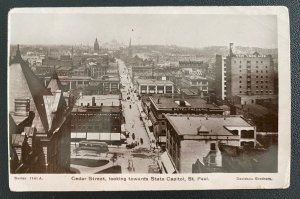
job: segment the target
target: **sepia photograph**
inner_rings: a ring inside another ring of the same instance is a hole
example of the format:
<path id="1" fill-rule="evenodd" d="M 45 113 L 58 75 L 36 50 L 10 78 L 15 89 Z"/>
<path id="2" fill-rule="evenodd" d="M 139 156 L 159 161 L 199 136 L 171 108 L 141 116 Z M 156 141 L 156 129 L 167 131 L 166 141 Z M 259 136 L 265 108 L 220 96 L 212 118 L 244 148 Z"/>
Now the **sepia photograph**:
<path id="1" fill-rule="evenodd" d="M 8 134 L 10 182 L 10 187 L 17 191 L 51 190 L 40 185 L 41 181 L 54 184 L 53 191 L 65 189 L 59 186 L 67 179 L 66 189 L 91 190 L 112 190 L 195 189 L 250 188 L 283 188 L 289 185 L 290 141 L 290 118 L 289 51 L 288 12 L 282 7 L 243 7 L 177 8 L 171 7 L 137 8 L 16 8 L 9 12 L 8 35 L 8 114 L 9 130 Z M 100 188 L 93 183 L 113 184 L 120 183 L 121 187 Z M 221 186 L 224 179 L 232 175 L 232 182 Z M 91 187 L 85 189 L 76 183 L 92 183 Z"/>

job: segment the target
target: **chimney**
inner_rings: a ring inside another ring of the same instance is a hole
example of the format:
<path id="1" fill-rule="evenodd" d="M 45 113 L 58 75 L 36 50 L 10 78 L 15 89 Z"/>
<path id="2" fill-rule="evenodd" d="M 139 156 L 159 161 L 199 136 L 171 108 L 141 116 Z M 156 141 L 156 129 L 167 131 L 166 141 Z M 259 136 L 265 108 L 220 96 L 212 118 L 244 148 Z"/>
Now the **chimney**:
<path id="1" fill-rule="evenodd" d="M 92 106 L 96 106 L 95 99 L 95 97 L 92 97 Z"/>
<path id="2" fill-rule="evenodd" d="M 157 103 L 158 105 L 160 102 L 160 98 L 158 98 Z"/>

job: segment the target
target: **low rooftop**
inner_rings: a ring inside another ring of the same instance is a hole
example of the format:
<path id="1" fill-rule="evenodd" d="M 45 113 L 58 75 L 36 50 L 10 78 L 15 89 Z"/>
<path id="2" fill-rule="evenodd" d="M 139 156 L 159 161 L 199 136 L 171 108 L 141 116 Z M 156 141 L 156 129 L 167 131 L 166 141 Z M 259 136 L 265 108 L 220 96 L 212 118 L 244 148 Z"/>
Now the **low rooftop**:
<path id="1" fill-rule="evenodd" d="M 96 106 L 100 106 L 102 104 L 104 106 L 120 106 L 120 104 L 119 95 L 84 95 L 77 100 L 76 104 L 77 106 L 81 106 L 82 103 L 84 105 L 82 106 L 87 106 L 89 102 L 89 106 L 92 106 L 92 98 L 95 97 L 95 100 Z"/>
<path id="2" fill-rule="evenodd" d="M 185 116 L 172 114 L 165 114 L 165 117 L 177 132 L 180 135 L 193 135 L 197 136 L 198 134 L 198 129 L 210 132 L 206 135 L 222 135 L 227 136 L 233 135 L 230 131 L 225 128 L 226 126 L 231 127 L 251 127 L 251 125 L 244 120 L 241 116 L 227 116 L 225 120 L 224 117 L 220 116 L 208 116 L 207 118 L 204 116 L 194 116 L 196 115 L 189 116 Z"/>
<path id="3" fill-rule="evenodd" d="M 220 109 L 219 107 L 213 104 L 208 104 L 207 101 L 200 98 L 193 98 L 183 99 L 179 98 L 165 97 L 153 96 L 149 98 L 158 108 L 177 108 L 181 107 L 192 108 L 203 108 L 216 109 Z M 186 105 L 187 106 L 180 106 L 178 102 L 181 100 L 187 102 Z M 158 102 L 159 100 L 159 104 Z"/>
<path id="4" fill-rule="evenodd" d="M 173 82 L 172 81 L 164 80 L 147 79 L 146 79 L 138 79 L 137 82 L 139 84 L 166 84 L 173 85 Z"/>

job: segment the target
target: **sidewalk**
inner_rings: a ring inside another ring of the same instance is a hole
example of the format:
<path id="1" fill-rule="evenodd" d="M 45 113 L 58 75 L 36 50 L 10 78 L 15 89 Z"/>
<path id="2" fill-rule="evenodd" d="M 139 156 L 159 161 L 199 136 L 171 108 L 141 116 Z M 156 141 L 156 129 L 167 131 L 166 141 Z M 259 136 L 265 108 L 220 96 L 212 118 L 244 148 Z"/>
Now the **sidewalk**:
<path id="1" fill-rule="evenodd" d="M 148 136 L 150 140 L 150 148 L 151 146 L 151 142 L 153 139 L 156 144 L 156 140 L 154 135 L 153 132 L 150 131 L 148 125 L 148 123 L 145 117 L 142 117 L 143 122 Z M 144 113 L 143 109 L 141 105 L 141 102 L 138 100 L 137 95 L 136 93 L 133 93 L 134 99 L 136 102 L 136 104 L 140 113 L 141 117 L 142 115 L 142 113 Z"/>

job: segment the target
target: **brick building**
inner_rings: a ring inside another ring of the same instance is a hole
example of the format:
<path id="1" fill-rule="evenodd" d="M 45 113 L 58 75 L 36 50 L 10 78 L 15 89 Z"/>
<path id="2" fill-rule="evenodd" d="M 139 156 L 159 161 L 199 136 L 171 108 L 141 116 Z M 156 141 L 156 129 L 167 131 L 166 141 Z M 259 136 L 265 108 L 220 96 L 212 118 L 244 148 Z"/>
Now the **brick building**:
<path id="1" fill-rule="evenodd" d="M 83 140 L 98 140 L 106 142 L 110 144 L 121 144 L 121 125 L 123 120 L 122 109 L 119 95 L 95 95 L 93 96 L 83 96 L 77 100 L 76 104 L 72 111 L 72 132 L 71 139 L 75 142 Z"/>
<path id="2" fill-rule="evenodd" d="M 274 66 L 273 59 L 271 55 L 262 55 L 256 52 L 252 54 L 244 55 L 246 54 L 234 54 L 232 51 L 232 42 L 230 45 L 230 51 L 229 55 L 225 58 L 219 55 L 216 56 L 216 94 L 219 99 L 223 99 L 232 100 L 232 97 L 236 95 L 246 94 L 247 95 L 270 95 L 274 94 Z"/>

